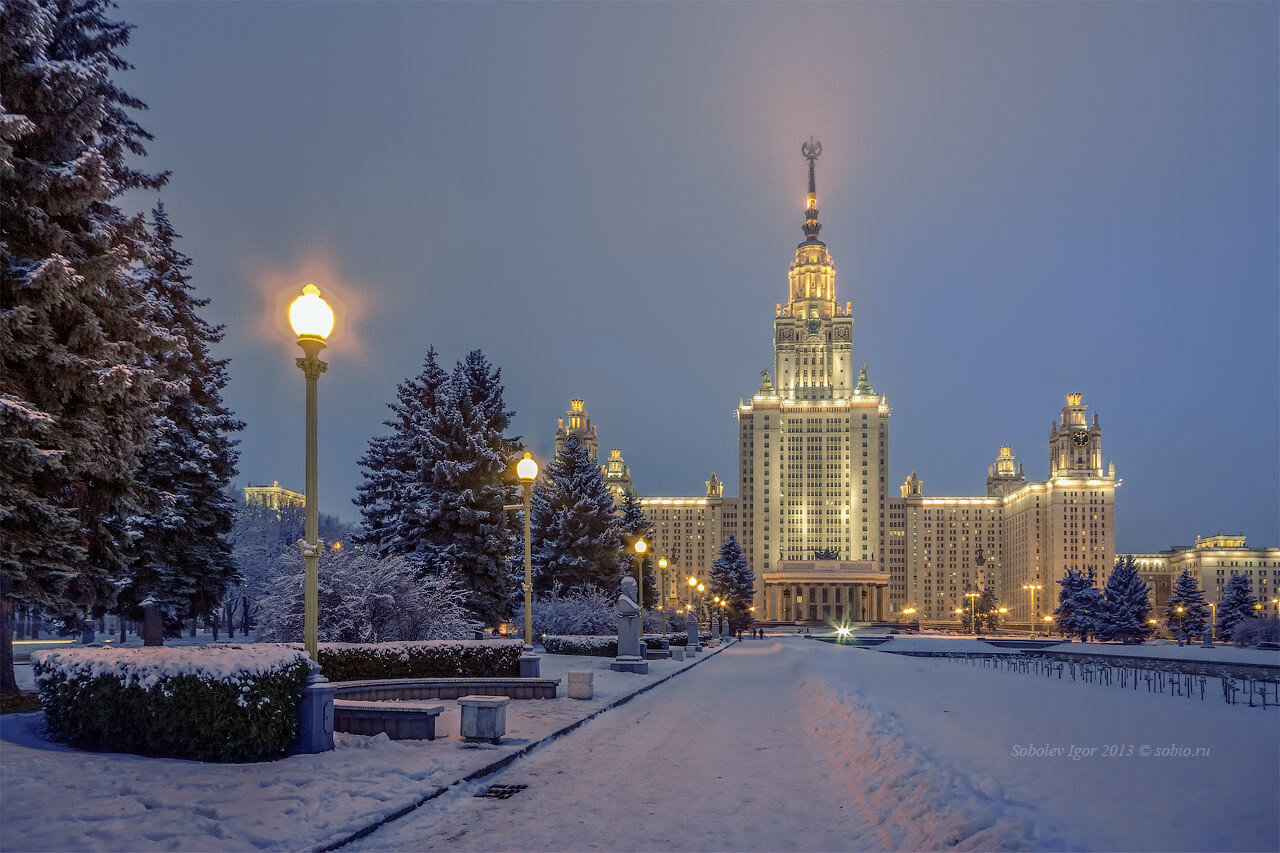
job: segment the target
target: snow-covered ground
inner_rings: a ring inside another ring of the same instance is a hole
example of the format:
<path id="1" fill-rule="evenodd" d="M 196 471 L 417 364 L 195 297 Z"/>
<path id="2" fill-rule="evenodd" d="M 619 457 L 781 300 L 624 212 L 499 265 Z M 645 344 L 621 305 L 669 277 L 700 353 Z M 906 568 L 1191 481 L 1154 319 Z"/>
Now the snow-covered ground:
<path id="1" fill-rule="evenodd" d="M 523 757 L 490 778 L 461 785 L 355 844 L 350 849 L 664 850 L 890 849 L 1280 850 L 1280 711 L 1094 687 L 790 637 L 742 643 Z M 43 741 L 37 730 L 38 715 L 6 715 L 0 722 L 0 850 L 305 848 L 331 842 L 591 711 L 680 665 L 656 660 L 649 677 L 611 673 L 606 659 L 546 656 L 543 673 L 562 677 L 570 667 L 595 670 L 597 699 L 512 702 L 508 710 L 509 744 L 468 749 L 456 737 L 427 743 L 343 735 L 335 752 L 254 765 L 222 765 L 74 752 Z M 526 784 L 530 787 L 503 801 L 471 796 L 487 784 Z M 456 709 L 439 730 L 457 732 Z"/>
<path id="2" fill-rule="evenodd" d="M 790 638 L 734 645 L 711 665 L 665 685 L 524 757 L 494 777 L 462 787 L 356 843 L 355 849 L 548 850 L 754 850 L 909 849 L 1272 850 L 1280 848 L 1280 717 L 1277 711 L 1114 691 L 848 647 Z M 476 790 L 492 783 L 529 785 L 506 801 L 472 797 Z M 1184 746 L 1207 754 L 1182 756 Z"/>
<path id="3" fill-rule="evenodd" d="M 498 746 L 464 744 L 458 736 L 461 715 L 456 702 L 444 700 L 435 741 L 390 741 L 384 736 L 336 735 L 337 749 L 329 753 L 244 765 L 223 765 L 71 750 L 45 740 L 41 713 L 3 715 L 0 724 L 0 850 L 182 850 L 309 849 L 338 840 L 448 784 L 692 663 L 652 660 L 647 677 L 608 670 L 609 658 L 543 655 L 541 676 L 560 678 L 559 699 L 514 701 L 507 707 L 507 738 Z M 594 699 L 587 701 L 564 698 L 570 668 L 594 671 Z"/>

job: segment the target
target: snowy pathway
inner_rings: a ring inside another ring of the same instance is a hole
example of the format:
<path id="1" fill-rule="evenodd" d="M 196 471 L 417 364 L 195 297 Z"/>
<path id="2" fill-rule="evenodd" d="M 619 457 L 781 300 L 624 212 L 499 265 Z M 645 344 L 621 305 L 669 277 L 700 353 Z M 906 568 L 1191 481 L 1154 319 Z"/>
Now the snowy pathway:
<path id="1" fill-rule="evenodd" d="M 973 792 L 956 787 L 947 768 L 929 767 L 898 738 L 842 703 L 825 676 L 813 669 L 813 656 L 862 654 L 815 643 L 792 640 L 739 643 L 693 674 L 678 678 L 526 757 L 498 775 L 457 790 L 359 842 L 348 849 L 695 850 L 825 850 L 959 847 L 963 849 L 1024 849 L 1035 845 L 1022 823 L 988 807 L 973 808 Z M 529 787 L 506 800 L 473 797 L 476 791 L 494 783 Z"/>

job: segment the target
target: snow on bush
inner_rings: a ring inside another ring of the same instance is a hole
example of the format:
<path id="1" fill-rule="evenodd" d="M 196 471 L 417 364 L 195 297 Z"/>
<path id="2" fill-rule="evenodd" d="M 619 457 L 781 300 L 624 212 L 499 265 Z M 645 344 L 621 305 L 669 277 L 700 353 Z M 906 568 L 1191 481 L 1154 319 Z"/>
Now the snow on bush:
<path id="1" fill-rule="evenodd" d="M 548 635 L 596 635 L 616 631 L 616 617 L 615 613 L 616 597 L 594 586 L 577 587 L 567 591 L 557 583 L 549 593 L 535 594 L 533 604 L 533 627 L 535 636 Z M 521 601 L 512 620 L 515 625 L 523 625 L 524 608 Z"/>
<path id="2" fill-rule="evenodd" d="M 306 678 L 313 666 L 304 651 L 283 646 L 261 645 L 245 646 L 218 646 L 44 650 L 31 653 L 33 670 L 51 734 L 79 748 L 223 762 L 257 761 L 280 757 L 296 734 L 296 710 Z"/>
<path id="3" fill-rule="evenodd" d="M 1256 645 L 1263 642 L 1275 643 L 1280 642 L 1280 620 L 1272 619 L 1260 619 L 1251 617 L 1238 621 L 1233 628 L 1230 639 L 1241 646 Z"/>
<path id="4" fill-rule="evenodd" d="M 369 680 L 403 678 L 492 677 L 518 677 L 523 644 L 519 641 L 473 640 L 431 640 L 427 641 L 369 644 L 323 643 L 319 645 L 319 661 L 323 674 L 331 681 Z"/>
<path id="5" fill-rule="evenodd" d="M 616 634 L 612 635 L 576 635 L 572 636 L 558 635 L 547 635 L 542 637 L 542 644 L 547 654 L 563 654 L 616 657 L 618 653 L 617 649 L 618 639 Z"/>
<path id="6" fill-rule="evenodd" d="M 459 639 L 470 635 L 474 627 L 465 605 L 467 595 L 452 574 L 429 574 L 419 577 L 414 567 L 402 557 L 378 558 L 367 548 L 338 550 L 325 549 L 319 563 L 319 640 L 330 642 L 363 643 L 418 640 Z M 303 629 L 303 559 L 296 549 L 282 559 L 282 573 L 273 580 L 260 604 L 259 639 L 269 642 L 301 642 Z"/>

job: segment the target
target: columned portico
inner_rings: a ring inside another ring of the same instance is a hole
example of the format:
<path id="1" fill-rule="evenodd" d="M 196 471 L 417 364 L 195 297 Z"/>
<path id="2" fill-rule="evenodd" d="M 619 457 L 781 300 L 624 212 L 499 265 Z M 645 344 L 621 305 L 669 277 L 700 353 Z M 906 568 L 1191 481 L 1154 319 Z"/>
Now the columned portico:
<path id="1" fill-rule="evenodd" d="M 881 571 L 876 561 L 815 560 L 811 561 L 779 561 L 775 570 L 763 572 L 765 620 L 828 623 L 878 621 L 883 620 L 890 573 Z"/>

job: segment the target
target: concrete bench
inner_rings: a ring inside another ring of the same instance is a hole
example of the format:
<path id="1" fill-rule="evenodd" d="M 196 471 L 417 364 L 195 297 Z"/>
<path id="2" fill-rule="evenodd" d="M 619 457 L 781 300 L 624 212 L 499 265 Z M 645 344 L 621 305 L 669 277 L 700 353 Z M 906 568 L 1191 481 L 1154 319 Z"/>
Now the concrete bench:
<path id="1" fill-rule="evenodd" d="M 672 657 L 672 651 L 669 649 L 648 649 L 646 655 L 647 659 L 668 659 Z"/>
<path id="2" fill-rule="evenodd" d="M 513 699 L 555 699 L 560 678 L 475 677 L 477 678 L 423 678 L 372 680 L 334 682 L 335 698 L 355 700 L 385 700 L 454 699 L 469 695 L 503 696 Z"/>
<path id="3" fill-rule="evenodd" d="M 506 705 L 511 701 L 505 697 L 475 695 L 458 697 L 458 703 L 461 709 L 460 735 L 468 742 L 482 741 L 497 744 L 505 733 L 505 717 Z"/>
<path id="4" fill-rule="evenodd" d="M 440 704 L 410 701 L 365 701 L 334 698 L 334 731 L 354 734 L 373 735 L 385 732 L 390 739 L 435 739 L 435 723 L 444 706 Z"/>

